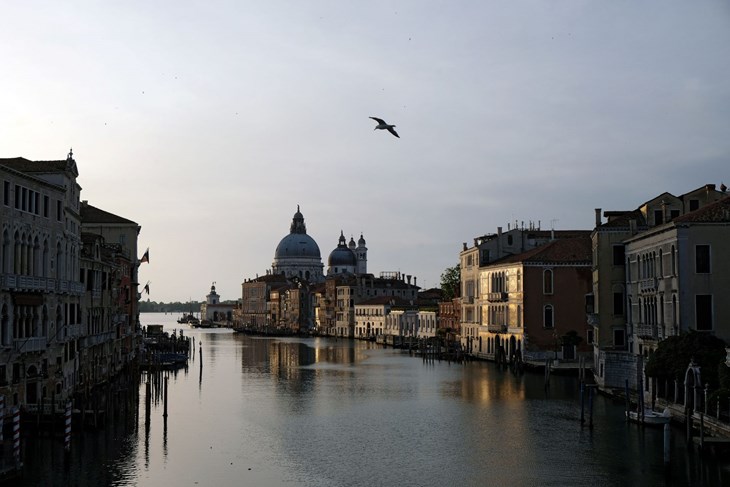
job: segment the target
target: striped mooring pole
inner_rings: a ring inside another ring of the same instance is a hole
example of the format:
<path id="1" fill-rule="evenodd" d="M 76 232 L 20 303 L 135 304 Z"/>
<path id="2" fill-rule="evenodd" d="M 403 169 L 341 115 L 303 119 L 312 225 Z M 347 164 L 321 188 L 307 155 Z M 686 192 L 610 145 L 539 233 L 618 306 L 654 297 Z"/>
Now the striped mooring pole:
<path id="1" fill-rule="evenodd" d="M 20 413 L 19 408 L 15 407 L 13 409 L 13 455 L 14 459 L 18 462 L 20 461 Z"/>
<path id="2" fill-rule="evenodd" d="M 71 445 L 71 434 L 72 412 L 72 402 L 68 401 L 66 405 L 65 416 L 65 441 L 64 446 L 66 451 L 69 452 Z"/>

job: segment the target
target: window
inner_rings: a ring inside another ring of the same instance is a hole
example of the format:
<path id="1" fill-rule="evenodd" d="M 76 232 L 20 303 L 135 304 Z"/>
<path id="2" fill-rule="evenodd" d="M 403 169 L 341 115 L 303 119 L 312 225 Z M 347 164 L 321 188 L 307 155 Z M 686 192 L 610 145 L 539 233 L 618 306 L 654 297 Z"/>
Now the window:
<path id="1" fill-rule="evenodd" d="M 586 333 L 586 340 L 588 344 L 593 344 L 594 342 L 594 330 L 592 329 L 588 329 Z"/>
<path id="2" fill-rule="evenodd" d="M 699 331 L 707 331 L 713 329 L 712 316 L 712 295 L 696 295 L 696 329 Z"/>
<path id="3" fill-rule="evenodd" d="M 549 305 L 545 305 L 544 310 L 544 327 L 547 328 L 553 328 L 554 326 L 554 313 L 553 306 L 548 304 Z"/>
<path id="4" fill-rule="evenodd" d="M 61 202 L 62 201 L 58 200 L 56 202 L 56 220 L 60 222 L 61 220 L 62 222 L 62 209 Z"/>
<path id="5" fill-rule="evenodd" d="M 507 244 L 511 246 L 513 243 L 513 237 L 512 235 L 508 235 L 507 238 Z"/>
<path id="6" fill-rule="evenodd" d="M 543 290 L 544 294 L 553 294 L 553 271 L 550 269 L 545 269 L 543 273 Z"/>
<path id="7" fill-rule="evenodd" d="M 663 253 L 661 249 L 660 249 L 658 253 L 658 277 L 662 278 L 664 274 L 663 263 Z"/>
<path id="8" fill-rule="evenodd" d="M 676 275 L 676 253 L 674 245 L 672 245 L 671 250 L 671 275 L 674 276 Z"/>
<path id="9" fill-rule="evenodd" d="M 10 196 L 10 182 L 8 181 L 4 181 L 4 185 L 3 202 L 5 206 L 9 206 Z"/>
<path id="10" fill-rule="evenodd" d="M 663 220 L 663 211 L 661 210 L 654 210 L 654 215 L 655 225 L 660 225 L 664 223 Z"/>
<path id="11" fill-rule="evenodd" d="M 696 273 L 710 273 L 710 245 L 696 245 L 695 247 L 696 269 Z"/>
<path id="12" fill-rule="evenodd" d="M 624 297 L 622 292 L 613 292 L 613 316 L 619 316 L 624 314 Z"/>
<path id="13" fill-rule="evenodd" d="M 670 219 L 672 219 L 672 220 L 680 216 L 680 211 L 677 209 L 674 209 L 670 210 Z"/>
<path id="14" fill-rule="evenodd" d="M 617 347 L 624 347 L 625 345 L 625 331 L 622 329 L 614 329 L 613 332 L 613 336 L 614 346 Z"/>
<path id="15" fill-rule="evenodd" d="M 694 211 L 698 209 L 699 209 L 699 200 L 695 199 L 691 199 L 689 202 L 689 211 Z"/>
<path id="16" fill-rule="evenodd" d="M 625 259 L 625 247 L 622 245 L 613 245 L 613 265 L 618 266 L 624 265 Z"/>

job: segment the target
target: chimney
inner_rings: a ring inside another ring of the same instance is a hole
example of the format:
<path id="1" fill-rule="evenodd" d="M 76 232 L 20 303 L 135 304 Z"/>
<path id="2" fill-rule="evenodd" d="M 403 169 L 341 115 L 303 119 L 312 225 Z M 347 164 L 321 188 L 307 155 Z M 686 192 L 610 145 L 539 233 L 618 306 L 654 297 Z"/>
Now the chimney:
<path id="1" fill-rule="evenodd" d="M 705 187 L 706 191 L 708 195 L 713 191 L 715 191 L 715 184 L 706 184 Z"/>
<path id="2" fill-rule="evenodd" d="M 409 286 L 410 286 L 411 277 L 413 276 L 410 275 L 406 275 L 406 279 Z"/>
<path id="3" fill-rule="evenodd" d="M 595 208 L 595 226 L 598 227 L 601 225 L 601 208 Z"/>
<path id="4" fill-rule="evenodd" d="M 417 280 L 416 276 L 413 276 L 413 281 L 414 281 L 413 283 L 414 287 L 417 286 Z"/>
<path id="5" fill-rule="evenodd" d="M 468 247 L 467 248 L 467 243 L 465 242 L 463 242 L 463 249 L 461 250 L 466 251 Z"/>

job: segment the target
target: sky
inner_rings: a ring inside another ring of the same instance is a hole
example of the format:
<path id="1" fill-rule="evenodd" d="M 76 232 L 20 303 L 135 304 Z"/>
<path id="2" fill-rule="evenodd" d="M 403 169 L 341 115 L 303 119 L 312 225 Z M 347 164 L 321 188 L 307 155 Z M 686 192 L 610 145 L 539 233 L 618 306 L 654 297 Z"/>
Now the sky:
<path id="1" fill-rule="evenodd" d="M 462 244 L 516 222 L 540 222 L 541 229 L 593 229 L 596 209 L 629 210 L 666 191 L 679 195 L 709 183 L 730 185 L 730 8 L 728 1 L 435 1 L 130 1 L 29 1 L 5 2 L 0 40 L 0 156 L 44 160 L 64 160 L 71 147 L 80 173 L 81 198 L 95 206 L 138 223 L 140 256 L 149 247 L 150 263 L 140 266 L 139 281 L 150 285 L 150 301 L 203 301 L 214 281 L 222 300 L 239 299 L 242 282 L 270 270 L 277 244 L 287 233 L 298 204 L 325 264 L 340 235 L 367 239 L 369 272 L 397 271 L 417 277 L 419 287 L 439 287 L 441 272 L 457 263 Z M 396 125 L 400 138 L 377 129 L 371 115 Z"/>

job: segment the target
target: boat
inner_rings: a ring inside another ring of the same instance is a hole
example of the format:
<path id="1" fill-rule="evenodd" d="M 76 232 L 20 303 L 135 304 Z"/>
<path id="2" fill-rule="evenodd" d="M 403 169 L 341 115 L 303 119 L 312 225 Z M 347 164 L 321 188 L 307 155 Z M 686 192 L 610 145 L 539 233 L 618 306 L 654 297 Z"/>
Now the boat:
<path id="1" fill-rule="evenodd" d="M 670 423 L 671 419 L 671 414 L 668 408 L 661 412 L 655 411 L 651 409 L 645 409 L 643 415 L 639 417 L 639 411 L 627 411 L 626 415 L 629 421 L 635 422 L 649 426 L 661 426 Z"/>
<path id="2" fill-rule="evenodd" d="M 184 315 L 176 321 L 180 324 L 187 324 L 194 327 L 198 325 L 200 323 L 199 319 L 195 317 L 192 313 L 191 313 Z"/>

